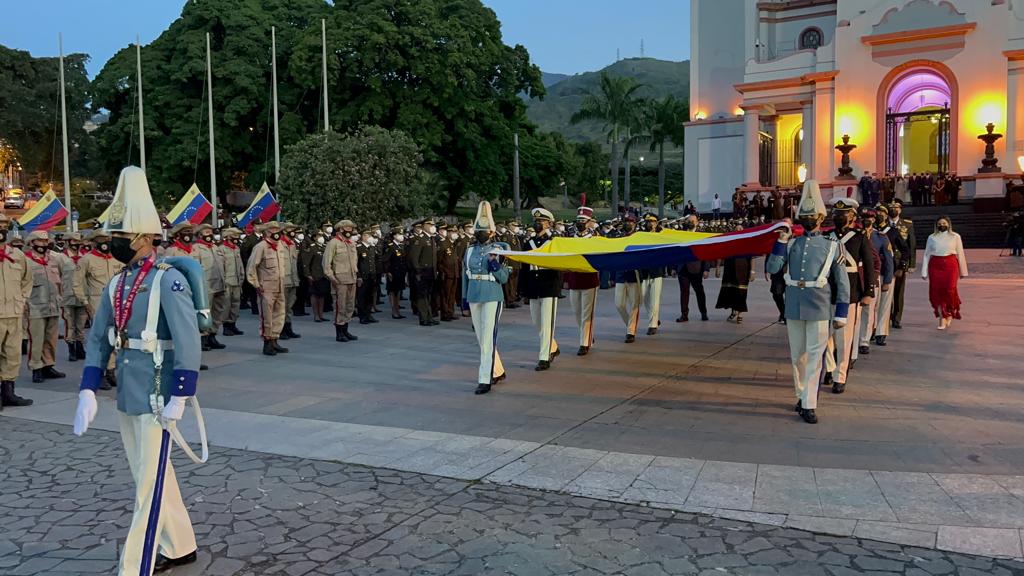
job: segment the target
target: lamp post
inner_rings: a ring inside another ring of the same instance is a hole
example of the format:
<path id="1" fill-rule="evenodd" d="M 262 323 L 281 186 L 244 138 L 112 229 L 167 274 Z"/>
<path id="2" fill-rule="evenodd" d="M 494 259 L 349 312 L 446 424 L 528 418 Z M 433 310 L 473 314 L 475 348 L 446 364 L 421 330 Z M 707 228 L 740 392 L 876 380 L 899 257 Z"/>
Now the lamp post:
<path id="1" fill-rule="evenodd" d="M 986 143 L 984 151 L 985 156 L 982 161 L 982 166 L 977 173 L 997 173 L 1001 171 L 998 165 L 998 160 L 994 155 L 994 143 L 1004 135 L 994 132 L 995 125 L 990 122 L 985 127 L 987 132 L 976 137 Z"/>
<path id="2" fill-rule="evenodd" d="M 640 199 L 641 207 L 641 211 L 643 211 L 645 204 L 645 199 L 643 186 L 644 166 L 645 157 L 642 154 L 639 158 L 640 168 L 641 170 L 638 179 L 638 188 Z"/>
<path id="3" fill-rule="evenodd" d="M 802 185 L 806 180 L 808 169 L 806 164 L 803 163 L 799 165 L 797 170 L 798 182 Z"/>
<path id="4" fill-rule="evenodd" d="M 852 175 L 853 169 L 850 165 L 850 152 L 858 147 L 857 145 L 849 143 L 850 137 L 847 133 L 842 136 L 842 144 L 835 146 L 835 149 L 841 152 L 841 166 L 838 172 L 837 180 L 855 181 L 857 179 Z"/>

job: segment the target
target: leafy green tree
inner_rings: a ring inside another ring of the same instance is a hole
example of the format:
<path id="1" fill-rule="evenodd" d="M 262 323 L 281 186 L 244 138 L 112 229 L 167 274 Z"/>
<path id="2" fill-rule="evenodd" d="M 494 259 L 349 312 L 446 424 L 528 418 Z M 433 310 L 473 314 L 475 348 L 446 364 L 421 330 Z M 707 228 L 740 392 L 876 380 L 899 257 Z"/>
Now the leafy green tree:
<path id="1" fill-rule="evenodd" d="M 59 57 L 34 58 L 26 51 L 13 50 L 0 45 L 0 141 L 5 141 L 13 149 L 15 158 L 26 173 L 34 175 L 32 184 L 41 185 L 52 179 L 62 180 L 63 165 L 61 155 Z M 83 126 L 89 117 L 90 84 L 86 72 L 87 54 L 72 54 L 65 56 L 65 90 L 69 144 L 69 158 L 72 174 L 81 173 L 81 155 L 78 150 L 88 138 Z"/>
<path id="2" fill-rule="evenodd" d="M 604 151 L 601 145 L 595 142 L 584 142 L 575 145 L 575 154 L 579 164 L 578 169 L 570 178 L 570 189 L 578 193 L 586 193 L 588 197 L 588 203 L 592 205 L 599 199 L 607 200 L 607 194 L 610 184 L 608 178 L 609 154 Z"/>
<path id="3" fill-rule="evenodd" d="M 684 140 L 684 130 L 683 123 L 689 119 L 688 107 L 686 103 L 670 95 L 660 99 L 651 101 L 646 112 L 650 129 L 650 152 L 658 151 L 658 212 L 659 218 L 664 217 L 665 193 L 665 184 L 666 178 L 664 152 L 666 142 L 678 146 L 683 146 Z"/>
<path id="4" fill-rule="evenodd" d="M 447 188 L 444 210 L 451 214 L 460 198 L 471 192 L 485 198 L 497 198 L 511 170 L 511 145 L 514 128 L 526 124 L 524 95 L 529 98 L 545 94 L 539 69 L 531 63 L 525 47 L 504 45 L 496 14 L 477 0 L 335 0 L 327 21 L 328 75 L 331 126 L 342 131 L 363 123 L 401 130 L 419 142 L 426 167 L 442 178 Z M 307 32 L 295 53 L 292 76 L 301 86 L 320 86 L 321 41 L 319 28 Z"/>
<path id="5" fill-rule="evenodd" d="M 638 106 L 637 92 L 642 86 L 633 79 L 626 77 L 617 77 L 602 73 L 600 80 L 599 90 L 588 95 L 584 100 L 579 110 L 571 116 L 570 123 L 577 124 L 586 120 L 597 120 L 603 123 L 612 146 L 611 158 L 612 192 L 612 214 L 617 211 L 619 199 L 618 175 L 621 156 L 619 149 L 621 131 L 625 130 L 634 120 Z"/>
<path id="6" fill-rule="evenodd" d="M 278 191 L 283 211 L 290 220 L 305 227 L 316 228 L 326 221 L 347 218 L 363 225 L 423 214 L 429 198 L 422 186 L 424 178 L 419 169 L 422 158 L 414 141 L 406 134 L 377 127 L 366 127 L 351 133 L 328 132 L 313 134 L 289 147 L 282 161 L 282 176 Z"/>
<path id="7" fill-rule="evenodd" d="M 292 53 L 305 37 L 304 30 L 314 28 L 319 31 L 319 21 L 330 9 L 322 0 L 207 0 L 186 3 L 179 18 L 152 43 L 141 48 L 146 127 L 147 172 L 152 190 L 165 205 L 177 200 L 194 180 L 209 193 L 209 172 L 206 85 L 206 32 L 211 34 L 214 113 L 212 118 L 215 135 L 218 189 L 222 205 L 236 176 L 248 174 L 247 186 L 256 187 L 264 180 L 273 181 L 271 94 L 271 27 L 276 25 L 280 132 L 282 147 L 296 142 L 315 129 L 319 103 L 317 89 L 287 81 L 294 74 Z M 126 162 L 139 163 L 136 87 L 136 53 L 134 45 L 120 50 L 104 67 L 94 81 L 93 109 L 108 109 L 110 121 L 97 130 L 98 150 L 105 162 L 103 175 L 113 180 Z"/>

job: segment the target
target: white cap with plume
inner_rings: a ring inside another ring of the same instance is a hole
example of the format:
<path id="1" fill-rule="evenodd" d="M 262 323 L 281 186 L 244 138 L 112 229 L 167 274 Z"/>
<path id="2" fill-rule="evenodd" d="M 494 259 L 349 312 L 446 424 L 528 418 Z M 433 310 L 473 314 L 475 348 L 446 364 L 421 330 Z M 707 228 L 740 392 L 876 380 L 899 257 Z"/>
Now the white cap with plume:
<path id="1" fill-rule="evenodd" d="M 827 213 L 826 207 L 822 198 L 818 184 L 815 180 L 807 180 L 804 184 L 798 208 L 798 216 L 814 216 L 819 215 L 824 217 Z"/>
<path id="2" fill-rule="evenodd" d="M 487 201 L 481 201 L 478 206 L 478 209 L 476 217 L 474 221 L 474 231 L 479 232 L 479 231 L 496 232 L 495 223 L 493 218 L 491 204 Z"/>
<path id="3" fill-rule="evenodd" d="M 162 227 L 160 217 L 155 207 L 144 171 L 140 167 L 130 166 L 123 169 L 120 175 L 114 198 L 112 202 L 108 218 L 103 227 L 104 232 L 119 232 L 139 234 L 162 234 Z"/>

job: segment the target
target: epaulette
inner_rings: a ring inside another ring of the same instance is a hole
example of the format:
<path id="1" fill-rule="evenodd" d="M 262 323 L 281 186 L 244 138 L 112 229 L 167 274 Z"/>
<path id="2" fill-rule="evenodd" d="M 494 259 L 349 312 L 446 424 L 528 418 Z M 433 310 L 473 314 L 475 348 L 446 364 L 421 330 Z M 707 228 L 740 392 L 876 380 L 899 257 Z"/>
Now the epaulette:
<path id="1" fill-rule="evenodd" d="M 166 271 L 173 268 L 173 266 L 165 262 L 157 262 L 155 266 L 159 269 L 162 270 Z"/>

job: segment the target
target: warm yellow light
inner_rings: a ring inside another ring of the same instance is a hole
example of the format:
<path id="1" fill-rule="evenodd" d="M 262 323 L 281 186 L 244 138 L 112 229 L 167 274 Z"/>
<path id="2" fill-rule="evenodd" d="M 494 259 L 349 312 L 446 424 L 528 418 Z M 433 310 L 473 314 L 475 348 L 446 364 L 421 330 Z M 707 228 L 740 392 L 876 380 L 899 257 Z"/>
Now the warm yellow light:
<path id="1" fill-rule="evenodd" d="M 734 114 L 737 116 L 741 116 L 745 115 L 745 111 L 742 108 L 738 107 L 734 110 Z"/>
<path id="2" fill-rule="evenodd" d="M 800 164 L 797 170 L 798 181 L 802 184 L 806 181 L 808 169 L 806 164 Z"/>
<path id="3" fill-rule="evenodd" d="M 701 111 L 697 111 L 694 116 L 694 119 L 698 121 L 704 120 L 706 118 L 706 114 L 705 113 Z"/>
<path id="4" fill-rule="evenodd" d="M 870 127 L 873 121 L 869 119 L 863 108 L 853 105 L 847 105 L 837 108 L 835 119 L 835 125 L 838 131 L 836 136 L 837 144 L 843 135 L 849 135 L 852 143 L 862 143 L 871 140 L 871 132 Z"/>
<path id="5" fill-rule="evenodd" d="M 965 118 L 972 123 L 971 129 L 984 130 L 985 126 L 990 123 L 994 124 L 997 132 L 1004 127 L 1004 114 L 1006 106 L 1005 99 L 1005 94 L 993 93 L 984 93 L 971 100 L 967 107 L 967 114 Z"/>
<path id="6" fill-rule="evenodd" d="M 901 167 L 902 171 L 902 175 L 905 176 L 910 173 L 909 172 L 909 168 L 908 164 L 904 163 L 903 163 Z"/>
<path id="7" fill-rule="evenodd" d="M 800 128 L 798 134 L 798 140 L 802 141 L 804 138 L 804 132 L 803 128 Z"/>
<path id="8" fill-rule="evenodd" d="M 1017 157 L 1018 164 L 1022 172 L 1024 172 L 1024 155 L 1022 155 Z"/>

